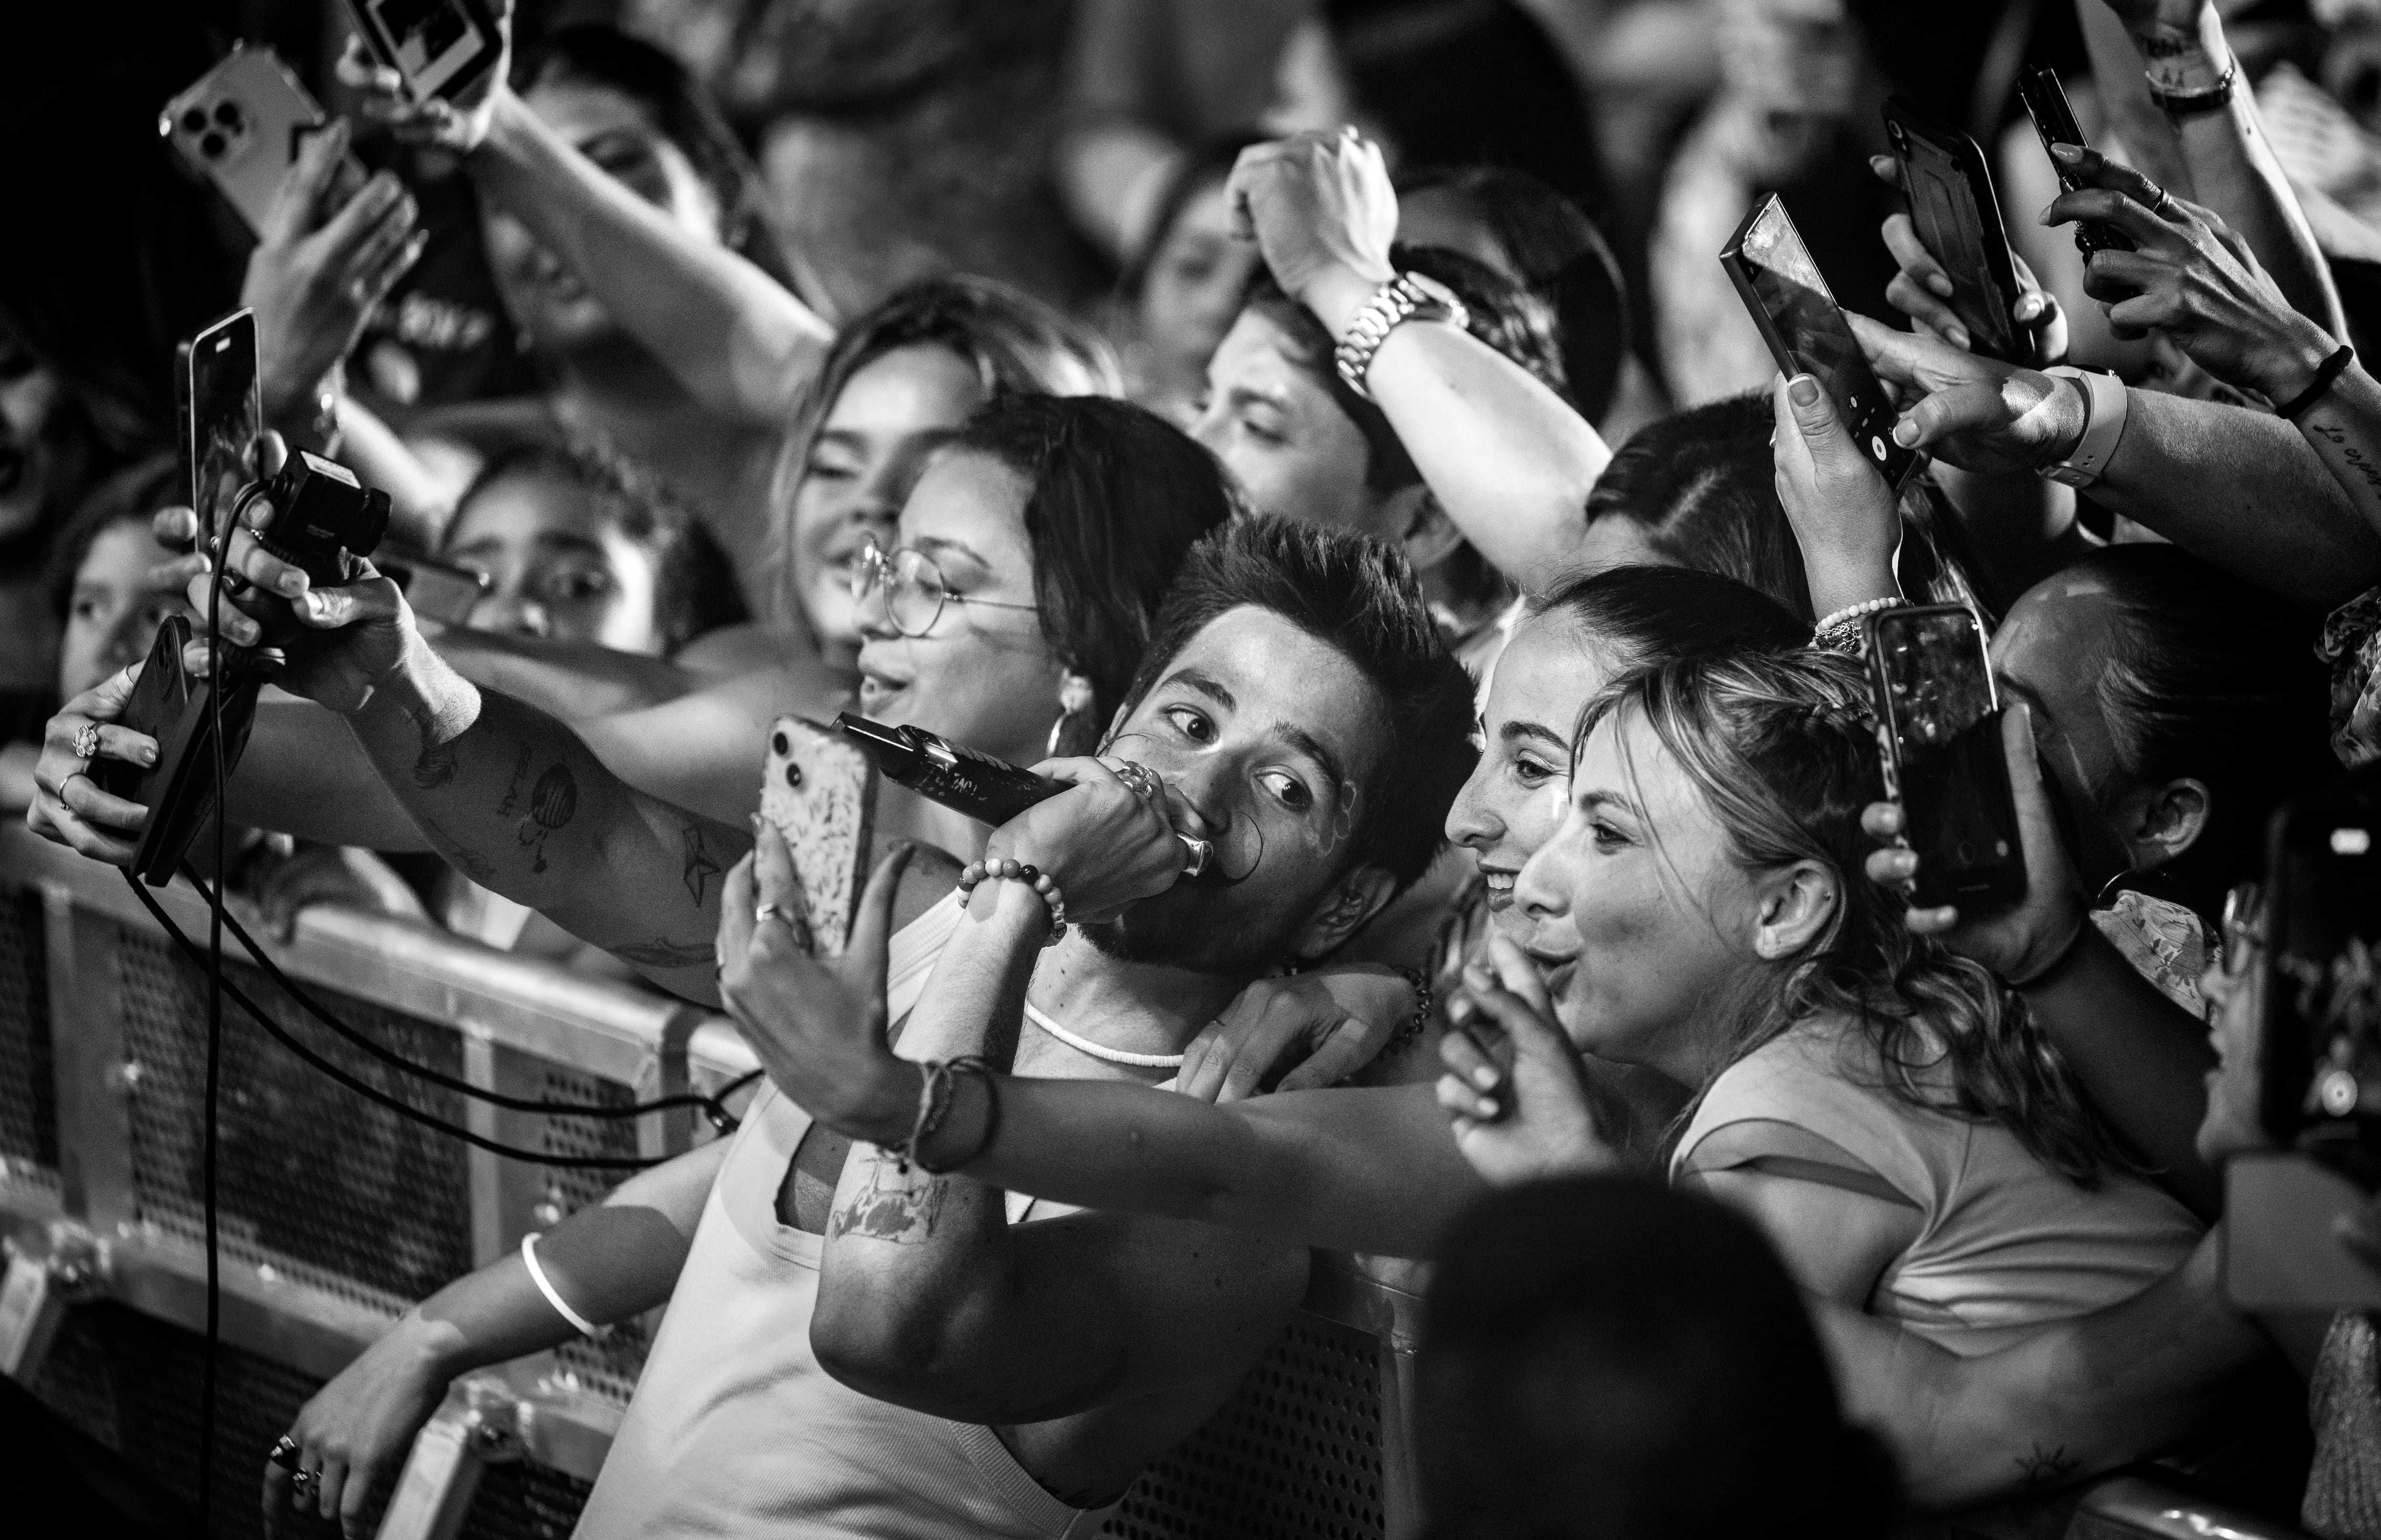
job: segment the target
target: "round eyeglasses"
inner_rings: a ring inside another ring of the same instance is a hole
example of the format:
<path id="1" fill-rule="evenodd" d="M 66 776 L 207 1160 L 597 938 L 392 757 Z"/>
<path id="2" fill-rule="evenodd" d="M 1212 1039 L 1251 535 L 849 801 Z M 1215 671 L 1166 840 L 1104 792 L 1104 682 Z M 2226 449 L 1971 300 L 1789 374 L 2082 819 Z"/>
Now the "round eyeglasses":
<path id="1" fill-rule="evenodd" d="M 937 622 L 946 604 L 1038 613 L 1037 605 L 991 600 L 952 593 L 934 558 L 913 547 L 897 547 L 887 553 L 872 539 L 861 550 L 853 572 L 851 590 L 855 604 L 864 605 L 872 593 L 883 587 L 887 619 L 901 636 L 914 638 L 925 636 Z"/>

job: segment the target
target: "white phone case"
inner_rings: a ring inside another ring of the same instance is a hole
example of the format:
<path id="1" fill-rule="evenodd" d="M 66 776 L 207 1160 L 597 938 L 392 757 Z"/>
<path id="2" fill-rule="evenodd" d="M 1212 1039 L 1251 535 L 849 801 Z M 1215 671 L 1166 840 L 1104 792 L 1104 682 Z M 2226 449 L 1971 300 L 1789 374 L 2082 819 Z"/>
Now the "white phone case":
<path id="1" fill-rule="evenodd" d="M 865 754 L 829 728 L 797 716 L 785 716 L 773 723 L 764 766 L 760 812 L 784 833 L 800 878 L 815 951 L 821 957 L 839 954 L 847 944 L 869 853 L 876 770 Z"/>
<path id="2" fill-rule="evenodd" d="M 158 119 L 159 131 L 197 172 L 214 183 L 255 232 L 261 234 L 276 192 L 301 147 L 304 134 L 328 121 L 325 114 L 272 50 L 239 47 L 165 106 Z M 363 172 L 350 159 L 347 180 L 360 185 Z"/>

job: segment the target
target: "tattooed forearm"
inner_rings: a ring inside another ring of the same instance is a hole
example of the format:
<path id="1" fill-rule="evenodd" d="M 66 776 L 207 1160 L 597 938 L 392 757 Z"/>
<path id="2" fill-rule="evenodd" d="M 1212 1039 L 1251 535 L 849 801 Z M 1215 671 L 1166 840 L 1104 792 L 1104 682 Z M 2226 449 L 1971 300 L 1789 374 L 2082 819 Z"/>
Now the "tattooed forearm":
<path id="1" fill-rule="evenodd" d="M 505 791 L 497 808 L 497 816 L 507 818 L 515 816 L 520 807 L 520 798 L 533 755 L 532 746 L 524 742 L 517 750 L 515 761 Z"/>
<path id="2" fill-rule="evenodd" d="M 452 781 L 458 768 L 459 758 L 454 739 L 441 740 L 439 720 L 433 715 L 409 713 L 420 734 L 420 752 L 411 768 L 412 778 L 417 788 L 425 791 L 439 789 Z"/>
<path id="3" fill-rule="evenodd" d="M 657 968 L 680 968 L 710 964 L 716 960 L 715 946 L 711 942 L 692 943 L 656 938 L 652 940 L 616 945 L 604 948 L 614 955 L 636 966 Z"/>
<path id="4" fill-rule="evenodd" d="M 830 1241 L 851 1234 L 899 1244 L 922 1241 L 933 1235 L 947 1182 L 913 1166 L 905 1170 L 897 1158 L 880 1149 L 872 1149 L 867 1155 L 862 1184 L 830 1217 L 827 1234 Z"/>
<path id="5" fill-rule="evenodd" d="M 2368 491 L 2381 495 L 2381 467 L 2348 441 L 2348 435 L 2342 429 L 2316 420 L 2307 424 L 2307 431 L 2332 446 L 2350 471 L 2357 477 Z"/>
<path id="6" fill-rule="evenodd" d="M 567 764 L 557 764 L 539 776 L 531 792 L 528 816 L 521 820 L 517 830 L 519 845 L 533 851 L 532 873 L 543 874 L 547 870 L 545 846 L 548 837 L 571 822 L 578 810 L 577 780 Z"/>
<path id="7" fill-rule="evenodd" d="M 683 879 L 694 904 L 702 906 L 709 879 L 718 876 L 723 867 L 707 853 L 702 831 L 699 825 L 690 822 L 684 825 L 682 830 L 685 859 Z"/>
<path id="8" fill-rule="evenodd" d="M 2072 1478 L 2081 1462 L 2061 1445 L 2045 1451 L 2038 1443 L 2032 1446 L 2027 1455 L 2017 1457 L 2015 1462 L 2020 1470 L 2021 1482 L 2027 1486 L 2048 1486 L 2059 1485 Z"/>

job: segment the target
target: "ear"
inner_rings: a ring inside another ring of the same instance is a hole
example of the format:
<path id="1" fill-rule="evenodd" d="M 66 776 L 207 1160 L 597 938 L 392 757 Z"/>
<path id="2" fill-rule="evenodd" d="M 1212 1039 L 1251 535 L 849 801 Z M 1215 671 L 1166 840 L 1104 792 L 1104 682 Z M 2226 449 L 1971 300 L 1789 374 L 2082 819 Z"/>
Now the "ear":
<path id="1" fill-rule="evenodd" d="M 2120 828 L 2137 870 L 2153 870 L 2184 854 L 2204 832 L 2212 809 L 2212 799 L 2203 781 L 2179 777 L 2161 786 L 2146 788 L 2128 799 Z"/>
<path id="2" fill-rule="evenodd" d="M 1818 942 L 1836 922 L 1841 902 L 1838 878 L 1833 871 L 1815 862 L 1804 861 L 1768 875 L 1756 888 L 1757 908 L 1752 940 L 1756 955 L 1765 961 L 1778 961 L 1794 956 Z"/>
<path id="3" fill-rule="evenodd" d="M 1387 872 L 1374 866 L 1360 866 L 1346 874 L 1325 894 L 1294 935 L 1289 954 L 1303 963 L 1327 956 L 1389 903 L 1396 891 L 1395 880 Z"/>

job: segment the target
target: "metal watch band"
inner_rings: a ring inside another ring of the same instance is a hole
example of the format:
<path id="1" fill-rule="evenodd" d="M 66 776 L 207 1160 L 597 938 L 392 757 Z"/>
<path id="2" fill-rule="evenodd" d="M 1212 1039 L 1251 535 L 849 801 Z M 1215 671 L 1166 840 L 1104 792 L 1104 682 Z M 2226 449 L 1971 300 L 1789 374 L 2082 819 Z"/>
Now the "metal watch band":
<path id="1" fill-rule="evenodd" d="M 2062 461 L 2041 471 L 2044 476 L 2074 488 L 2087 487 L 2099 480 L 2121 437 L 2129 411 L 2129 397 L 2123 383 L 2111 373 L 2090 372 L 2061 364 L 2045 371 L 2054 376 L 2073 380 L 2084 392 L 2087 403 L 2086 427 L 2074 450 Z"/>
<path id="2" fill-rule="evenodd" d="M 2228 108 L 2233 100 L 2239 66 L 2236 61 L 2228 65 L 2219 79 L 2212 86 L 2195 92 L 2169 92 L 2162 90 L 2154 78 L 2147 79 L 2148 92 L 2155 105 L 2168 117 L 2184 117 L 2203 115 Z"/>
<path id="3" fill-rule="evenodd" d="M 1398 325 L 1417 315 L 1463 327 L 1468 324 L 1468 312 L 1459 299 L 1436 286 L 1402 271 L 1378 287 L 1359 312 L 1334 348 L 1334 362 L 1340 379 L 1357 395 L 1367 401 L 1372 398 L 1366 381 L 1374 356 L 1389 334 Z"/>

